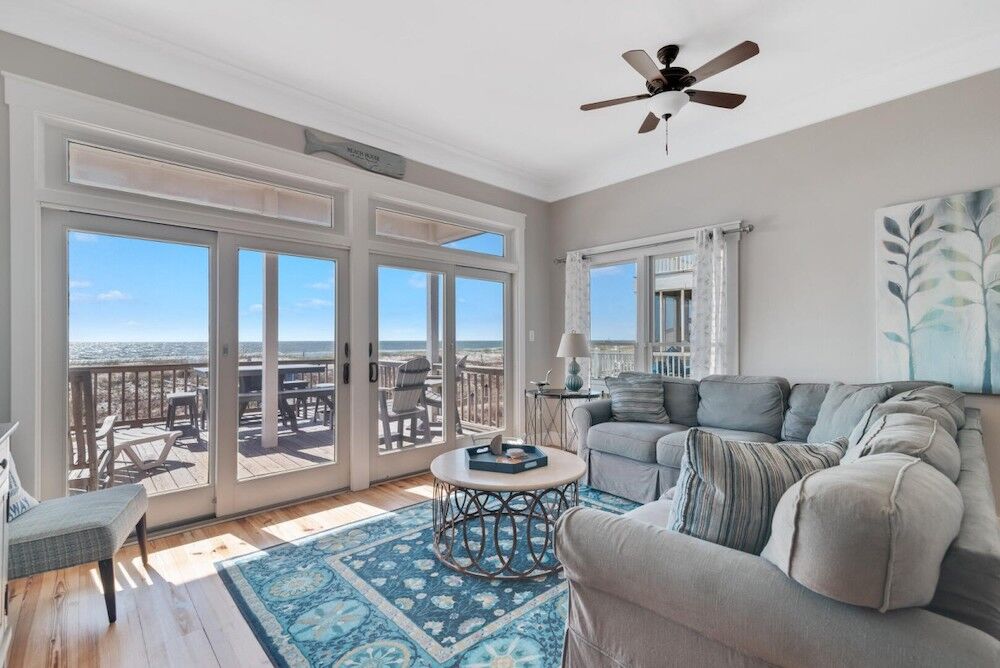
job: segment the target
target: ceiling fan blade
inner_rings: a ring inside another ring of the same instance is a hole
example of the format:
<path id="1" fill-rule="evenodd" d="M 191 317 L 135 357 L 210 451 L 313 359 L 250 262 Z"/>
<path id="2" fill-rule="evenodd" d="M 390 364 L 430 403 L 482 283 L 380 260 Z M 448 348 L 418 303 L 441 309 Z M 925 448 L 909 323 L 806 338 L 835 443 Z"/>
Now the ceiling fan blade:
<path id="1" fill-rule="evenodd" d="M 664 84 L 666 83 L 659 69 L 649 55 L 644 50 L 631 50 L 622 54 L 622 57 L 641 75 L 649 82 Z"/>
<path id="2" fill-rule="evenodd" d="M 580 109 L 585 111 L 607 107 L 634 101 L 651 97 L 650 94 L 640 94 L 597 102 L 581 105 Z"/>
<path id="3" fill-rule="evenodd" d="M 640 134 L 649 132 L 655 129 L 659 122 L 660 118 L 651 112 L 649 112 L 640 127 L 638 131 Z"/>
<path id="4" fill-rule="evenodd" d="M 693 71 L 691 75 L 696 81 L 700 82 L 710 77 L 734 66 L 758 54 L 760 49 L 757 44 L 751 41 L 745 41 L 734 47 Z"/>
<path id="5" fill-rule="evenodd" d="M 729 109 L 737 107 L 746 100 L 746 95 L 722 92 L 693 90 L 685 90 L 692 102 Z"/>

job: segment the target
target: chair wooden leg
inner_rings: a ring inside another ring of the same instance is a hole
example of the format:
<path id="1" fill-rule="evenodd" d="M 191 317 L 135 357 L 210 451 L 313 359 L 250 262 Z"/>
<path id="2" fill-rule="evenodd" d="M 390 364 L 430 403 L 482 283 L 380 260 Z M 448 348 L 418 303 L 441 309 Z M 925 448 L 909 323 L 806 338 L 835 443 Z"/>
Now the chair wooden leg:
<path id="1" fill-rule="evenodd" d="M 135 528 L 137 540 L 141 554 L 143 564 L 148 566 L 147 533 L 147 527 L 146 514 L 143 514 Z"/>
<path id="2" fill-rule="evenodd" d="M 109 623 L 115 623 L 117 618 L 115 590 L 114 567 L 114 563 L 113 558 L 98 561 L 99 568 L 106 605 Z"/>

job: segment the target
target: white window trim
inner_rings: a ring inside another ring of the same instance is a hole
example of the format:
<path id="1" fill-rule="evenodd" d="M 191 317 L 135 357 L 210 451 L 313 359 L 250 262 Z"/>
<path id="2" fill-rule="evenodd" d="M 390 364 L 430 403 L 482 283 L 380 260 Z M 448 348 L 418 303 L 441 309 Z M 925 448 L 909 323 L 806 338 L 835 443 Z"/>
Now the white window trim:
<path id="1" fill-rule="evenodd" d="M 585 248 L 578 251 L 590 260 L 590 269 L 599 267 L 635 261 L 637 269 L 637 307 L 635 368 L 649 369 L 652 362 L 653 315 L 652 296 L 653 284 L 653 263 L 658 256 L 694 251 L 693 229 L 689 229 L 642 238 Z M 739 243 L 745 229 L 741 220 L 718 225 L 726 234 L 727 243 L 732 244 L 728 256 L 729 265 L 727 275 L 729 283 L 728 314 L 728 328 L 730 359 L 730 367 L 734 373 L 739 373 L 740 366 L 739 349 Z"/>
<path id="2" fill-rule="evenodd" d="M 11 442 L 26 489 L 45 499 L 61 495 L 65 489 L 65 471 L 43 471 L 39 426 L 44 418 L 43 392 L 53 393 L 39 382 L 42 365 L 51 353 L 41 347 L 40 242 L 41 211 L 46 208 L 75 211 L 302 243 L 312 243 L 350 250 L 350 338 L 354 350 L 363 350 L 371 337 L 367 309 L 372 297 L 368 277 L 369 255 L 377 251 L 454 263 L 509 272 L 513 288 L 513 386 L 524 388 L 527 345 L 525 265 L 525 214 L 372 173 L 311 156 L 1 71 L 10 120 L 11 304 L 12 388 L 11 415 L 22 424 Z M 65 177 L 64 140 L 69 137 L 167 160 L 183 155 L 182 162 L 335 196 L 335 229 L 265 220 L 260 217 L 208 210 L 202 207 L 70 185 Z M 394 201 L 470 221 L 484 221 L 507 234 L 511 255 L 501 259 L 448 249 L 428 248 L 401 254 L 400 244 L 372 240 L 369 231 L 370 200 Z M 362 489 L 370 484 L 369 451 L 373 426 L 368 419 L 351 421 L 351 488 Z M 368 410 L 369 383 L 352 382 L 350 389 L 351 410 Z M 508 432 L 523 430 L 523 402 L 512 401 Z"/>

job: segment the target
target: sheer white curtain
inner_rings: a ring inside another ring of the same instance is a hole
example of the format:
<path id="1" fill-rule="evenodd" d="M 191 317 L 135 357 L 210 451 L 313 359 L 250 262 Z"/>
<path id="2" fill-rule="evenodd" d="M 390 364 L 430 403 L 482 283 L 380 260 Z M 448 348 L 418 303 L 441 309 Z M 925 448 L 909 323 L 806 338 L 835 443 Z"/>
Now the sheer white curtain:
<path id="1" fill-rule="evenodd" d="M 566 254 L 565 283 L 565 301 L 564 332 L 579 332 L 585 334 L 589 341 L 590 335 L 590 261 L 584 258 L 580 251 L 571 251 Z M 585 387 L 590 385 L 590 359 L 578 359 L 581 369 L 580 376 L 584 379 Z M 569 364 L 570 360 L 566 359 L 564 363 Z"/>
<path id="2" fill-rule="evenodd" d="M 728 324 L 729 303 L 727 270 L 728 266 L 727 245 L 722 228 L 712 227 L 698 230 L 695 236 L 695 261 L 693 281 L 691 340 L 691 373 L 693 378 L 698 379 L 708 375 L 730 373 L 734 370 L 728 368 L 731 357 L 729 349 Z"/>

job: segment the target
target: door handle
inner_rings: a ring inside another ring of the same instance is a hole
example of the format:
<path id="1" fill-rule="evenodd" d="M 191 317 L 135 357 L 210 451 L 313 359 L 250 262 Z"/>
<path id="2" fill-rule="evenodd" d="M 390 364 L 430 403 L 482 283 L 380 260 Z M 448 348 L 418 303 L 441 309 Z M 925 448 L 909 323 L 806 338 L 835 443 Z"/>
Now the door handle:
<path id="1" fill-rule="evenodd" d="M 378 382 L 379 374 L 379 368 L 377 362 L 369 362 L 369 382 L 374 383 Z"/>
<path id="2" fill-rule="evenodd" d="M 344 353 L 345 361 L 343 367 L 343 384 L 348 385 L 350 382 L 350 363 L 349 359 L 350 353 L 350 348 L 349 343 L 344 343 Z"/>

